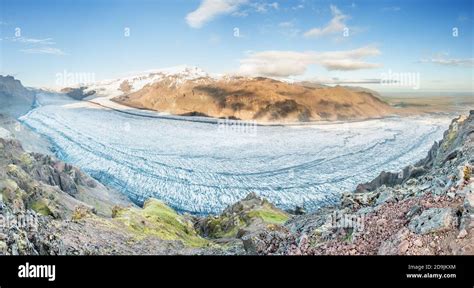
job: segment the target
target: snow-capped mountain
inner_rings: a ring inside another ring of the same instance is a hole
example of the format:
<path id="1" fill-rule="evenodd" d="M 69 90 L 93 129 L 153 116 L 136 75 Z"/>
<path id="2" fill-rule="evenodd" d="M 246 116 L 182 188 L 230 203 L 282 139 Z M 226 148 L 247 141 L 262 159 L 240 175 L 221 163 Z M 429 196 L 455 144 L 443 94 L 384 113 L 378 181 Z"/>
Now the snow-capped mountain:
<path id="1" fill-rule="evenodd" d="M 197 67 L 185 66 L 179 66 L 170 68 L 146 71 L 115 79 L 102 81 L 61 90 L 76 100 L 88 99 L 109 107 L 119 104 L 125 106 L 162 112 L 175 115 L 190 116 L 206 116 L 216 118 L 229 118 L 245 120 L 257 120 L 261 122 L 301 122 L 325 120 L 350 120 L 382 117 L 392 113 L 391 107 L 370 93 L 355 91 L 342 87 L 315 87 L 302 84 L 261 77 L 243 77 L 235 75 L 212 75 Z"/>
<path id="2" fill-rule="evenodd" d="M 87 87 L 83 92 L 88 93 L 95 91 L 95 96 L 103 96 L 114 97 L 138 91 L 150 84 L 156 83 L 165 79 L 172 80 L 175 85 L 179 85 L 191 80 L 211 78 L 218 78 L 220 75 L 212 75 L 197 67 L 184 65 L 160 69 L 149 70 L 114 79 L 104 80 L 86 85 L 78 85 L 81 86 Z"/>

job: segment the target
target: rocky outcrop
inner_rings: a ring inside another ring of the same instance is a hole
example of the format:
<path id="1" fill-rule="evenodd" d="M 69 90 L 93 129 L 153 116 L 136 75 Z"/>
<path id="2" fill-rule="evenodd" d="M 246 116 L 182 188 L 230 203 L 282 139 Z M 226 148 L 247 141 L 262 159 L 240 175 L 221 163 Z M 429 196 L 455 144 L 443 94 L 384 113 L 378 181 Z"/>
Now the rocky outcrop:
<path id="1" fill-rule="evenodd" d="M 117 192 L 112 191 L 78 169 L 51 156 L 37 153 L 29 153 L 24 151 L 20 143 L 14 139 L 6 139 L 0 138 L 0 181 L 4 183 L 14 183 L 13 187 L 16 187 L 28 195 L 27 207 L 33 208 L 38 207 L 43 211 L 49 211 L 57 217 L 61 216 L 69 215 L 74 207 L 70 206 L 75 202 L 82 201 L 93 203 L 102 203 L 98 209 L 98 213 L 105 215 L 110 215 L 113 205 L 121 203 L 129 203 L 124 196 L 119 197 Z M 64 198 L 65 201 L 59 201 L 58 198 Z M 43 189 L 36 189 L 40 187 Z"/>
<path id="2" fill-rule="evenodd" d="M 247 238 L 245 247 L 249 253 L 266 254 L 281 254 L 298 255 L 302 254 L 319 255 L 323 254 L 368 255 L 378 254 L 383 255 L 417 255 L 474 254 L 474 225 L 473 221 L 474 183 L 471 175 L 474 162 L 474 110 L 467 116 L 463 116 L 454 120 L 444 135 L 443 140 L 435 144 L 426 157 L 415 165 L 405 168 L 402 173 L 383 173 L 373 181 L 359 186 L 356 192 L 343 193 L 340 205 L 323 209 L 307 215 L 294 216 L 278 229 L 262 231 Z"/>
<path id="3" fill-rule="evenodd" d="M 29 156 L 23 156 L 32 158 L 27 161 L 31 161 L 30 164 L 25 167 L 27 171 L 31 175 L 37 180 L 52 186 L 57 186 L 63 191 L 71 195 L 76 195 L 79 191 L 79 186 L 84 186 L 90 188 L 95 188 L 99 185 L 97 182 L 87 175 L 71 165 L 54 159 L 51 156 L 33 153 Z M 30 165 L 34 162 L 37 165 Z"/>
<path id="4" fill-rule="evenodd" d="M 450 208 L 432 208 L 426 210 L 420 215 L 413 218 L 408 225 L 409 229 L 413 232 L 417 234 L 424 234 L 440 232 L 448 231 L 454 227 L 456 222 L 455 223 L 454 211 Z"/>
<path id="5" fill-rule="evenodd" d="M 114 223 L 123 224 L 138 239 L 142 239 L 151 236 L 155 236 L 160 239 L 170 241 L 181 241 L 185 246 L 196 247 L 201 247 L 207 245 L 209 241 L 201 237 L 196 231 L 190 218 L 185 215 L 180 215 L 161 201 L 154 199 L 149 199 L 144 204 L 143 208 L 116 208 L 113 217 Z"/>
<path id="6" fill-rule="evenodd" d="M 88 91 L 86 92 L 87 87 L 72 88 L 68 87 L 67 88 L 63 88 L 60 92 L 65 94 L 73 99 L 78 100 L 82 100 L 87 97 L 91 96 L 95 94 L 95 91 Z"/>
<path id="7" fill-rule="evenodd" d="M 18 117 L 25 113 L 30 109 L 33 104 L 34 100 L 34 93 L 23 86 L 20 81 L 11 76 L 0 76 L 0 113 L 7 114 L 14 117 Z"/>
<path id="8" fill-rule="evenodd" d="M 380 175 L 370 182 L 358 185 L 355 192 L 361 192 L 372 191 L 383 185 L 388 186 L 395 186 L 407 182 L 409 179 L 416 178 L 430 171 L 431 168 L 445 164 L 447 162 L 462 156 L 459 147 L 464 141 L 474 133 L 474 128 L 468 127 L 460 130 L 460 125 L 469 119 L 472 119 L 472 110 L 469 118 L 465 116 L 460 116 L 452 122 L 449 128 L 444 134 L 443 140 L 439 142 L 434 143 L 427 156 L 423 159 L 419 161 L 414 165 L 407 166 L 400 172 L 396 173 L 383 171 Z"/>
<path id="9" fill-rule="evenodd" d="M 284 223 L 289 219 L 289 215 L 285 212 L 277 208 L 267 200 L 258 196 L 254 193 L 250 193 L 247 197 L 227 208 L 219 215 L 196 219 L 195 227 L 203 236 L 215 239 L 218 238 L 241 238 L 246 235 L 254 233 L 259 230 L 273 227 Z"/>

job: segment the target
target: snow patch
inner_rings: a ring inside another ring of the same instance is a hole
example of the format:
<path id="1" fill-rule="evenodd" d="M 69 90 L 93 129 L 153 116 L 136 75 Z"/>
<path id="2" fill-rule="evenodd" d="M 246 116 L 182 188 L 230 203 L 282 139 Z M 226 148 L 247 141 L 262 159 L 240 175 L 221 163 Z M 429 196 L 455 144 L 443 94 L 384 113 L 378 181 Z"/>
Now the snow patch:
<path id="1" fill-rule="evenodd" d="M 114 79 L 106 80 L 101 81 L 87 85 L 85 92 L 96 91 L 97 96 L 105 96 L 114 97 L 122 95 L 124 94 L 120 89 L 120 85 L 126 81 L 131 87 L 131 92 L 135 92 L 150 84 L 156 83 L 165 79 L 171 79 L 173 80 L 170 85 L 181 85 L 187 81 L 202 78 L 211 78 L 216 79 L 220 77 L 219 75 L 213 75 L 209 74 L 197 67 L 183 65 L 169 68 L 149 70 Z"/>

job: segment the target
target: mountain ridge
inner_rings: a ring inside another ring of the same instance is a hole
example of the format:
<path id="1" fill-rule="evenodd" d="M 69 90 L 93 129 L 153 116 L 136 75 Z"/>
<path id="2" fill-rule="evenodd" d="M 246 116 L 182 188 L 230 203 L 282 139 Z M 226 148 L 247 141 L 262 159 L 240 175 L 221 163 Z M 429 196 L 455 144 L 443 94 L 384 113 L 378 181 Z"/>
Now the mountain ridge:
<path id="1" fill-rule="evenodd" d="M 9 115 L 17 117 L 27 112 L 32 107 L 34 100 L 34 93 L 30 90 L 26 88 L 22 85 L 21 81 L 16 79 L 12 76 L 4 76 L 0 75 L 0 113 L 9 114 Z"/>
<path id="2" fill-rule="evenodd" d="M 77 100 L 90 99 L 97 97 L 108 97 L 113 101 L 126 106 L 185 116 L 204 116 L 216 118 L 227 118 L 245 120 L 254 120 L 262 122 L 290 122 L 362 120 L 372 118 L 380 118 L 394 113 L 392 107 L 380 99 L 378 93 L 361 88 L 337 86 L 333 87 L 306 82 L 286 81 L 263 77 L 247 77 L 235 75 L 226 75 L 210 74 L 197 67 L 187 66 L 180 66 L 171 68 L 154 70 L 112 80 L 106 80 L 70 88 L 64 88 L 62 92 Z"/>

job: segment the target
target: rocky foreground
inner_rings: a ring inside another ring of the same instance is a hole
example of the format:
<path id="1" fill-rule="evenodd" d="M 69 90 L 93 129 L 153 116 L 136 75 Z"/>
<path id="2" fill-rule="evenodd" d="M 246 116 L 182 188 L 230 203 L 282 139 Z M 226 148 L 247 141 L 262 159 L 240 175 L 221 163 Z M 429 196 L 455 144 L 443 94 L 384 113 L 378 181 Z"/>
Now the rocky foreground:
<path id="1" fill-rule="evenodd" d="M 342 195 L 340 206 L 321 210 L 313 214 L 303 215 L 294 217 L 273 231 L 265 230 L 244 237 L 243 241 L 248 252 L 260 254 L 315 255 L 325 254 L 366 255 L 407 255 L 474 254 L 474 237 L 473 233 L 474 223 L 474 183 L 472 173 L 474 162 L 474 110 L 467 116 L 461 116 L 453 121 L 441 142 L 435 143 L 426 158 L 396 174 L 383 172 L 375 179 L 369 183 L 359 185 L 356 192 Z"/>
<path id="2" fill-rule="evenodd" d="M 47 155 L 25 152 L 20 142 L 4 129 L 0 130 L 0 254 L 12 255 L 162 254 L 273 254 L 294 255 L 347 254 L 352 255 L 383 254 L 474 254 L 473 226 L 474 200 L 472 171 L 474 163 L 474 110 L 467 116 L 461 116 L 453 121 L 443 140 L 434 144 L 427 157 L 397 173 L 384 172 L 371 182 L 359 185 L 356 191 L 343 194 L 340 205 L 323 209 L 307 215 L 302 207 L 292 211 L 283 211 L 253 193 L 224 210 L 220 215 L 201 217 L 186 214 L 180 215 L 160 200 L 150 199 L 141 207 L 135 206 L 117 192 L 102 185 L 78 169 Z"/>

